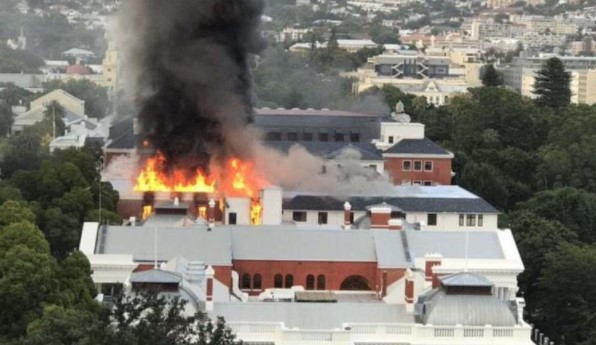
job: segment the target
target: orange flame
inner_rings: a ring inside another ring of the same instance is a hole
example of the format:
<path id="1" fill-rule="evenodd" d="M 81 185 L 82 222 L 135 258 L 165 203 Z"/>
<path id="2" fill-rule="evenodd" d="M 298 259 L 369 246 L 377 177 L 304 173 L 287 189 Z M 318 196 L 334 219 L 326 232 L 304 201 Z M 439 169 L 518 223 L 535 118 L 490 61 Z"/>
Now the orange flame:
<path id="1" fill-rule="evenodd" d="M 236 158 L 229 159 L 223 168 L 215 169 L 211 169 L 215 172 L 209 176 L 199 169 L 196 170 L 193 175 L 189 177 L 187 172 L 180 169 L 176 169 L 168 174 L 164 172 L 162 168 L 166 165 L 166 159 L 160 152 L 157 155 L 148 159 L 138 175 L 134 190 L 144 192 L 181 192 L 204 193 L 212 193 L 219 192 L 228 195 L 239 195 L 243 196 L 254 197 L 263 183 L 256 173 L 253 164 L 249 162 L 244 162 Z"/>
<path id="2" fill-rule="evenodd" d="M 262 207 L 258 199 L 252 199 L 251 203 L 250 212 L 250 219 L 251 225 L 260 225 L 261 223 L 261 219 Z"/>

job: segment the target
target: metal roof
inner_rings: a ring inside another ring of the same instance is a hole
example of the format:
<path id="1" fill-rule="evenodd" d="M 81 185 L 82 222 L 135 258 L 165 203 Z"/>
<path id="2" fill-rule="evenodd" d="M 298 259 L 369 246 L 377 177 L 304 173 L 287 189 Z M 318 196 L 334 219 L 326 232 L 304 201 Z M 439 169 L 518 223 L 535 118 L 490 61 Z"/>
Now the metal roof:
<path id="1" fill-rule="evenodd" d="M 442 285 L 447 287 L 451 286 L 455 286 L 480 287 L 490 287 L 495 286 L 485 277 L 477 274 L 473 274 L 464 272 L 460 272 L 455 274 L 444 277 L 439 278 Z"/>
<path id="2" fill-rule="evenodd" d="M 356 143 L 334 142 L 322 142 L 290 141 L 265 141 L 264 143 L 268 146 L 276 149 L 285 153 L 288 153 L 291 147 L 295 145 L 301 146 L 313 155 L 329 159 L 336 159 L 346 150 L 354 150 L 360 154 L 360 160 L 375 160 L 382 161 L 383 159 L 380 151 L 378 151 L 374 145 L 369 143 Z"/>
<path id="3" fill-rule="evenodd" d="M 405 305 L 378 303 L 301 303 L 275 302 L 268 303 L 258 302 L 236 303 L 221 303 L 215 302 L 212 315 L 223 316 L 227 322 L 283 322 L 286 327 L 293 328 L 297 327 L 303 330 L 328 330 L 336 328 L 341 328 L 344 323 L 414 323 L 413 314 L 409 315 L 405 310 Z"/>
<path id="4" fill-rule="evenodd" d="M 366 211 L 369 206 L 380 204 L 384 202 L 405 212 L 441 213 L 442 212 L 465 213 L 498 213 L 500 212 L 484 200 L 480 198 L 449 198 L 417 197 L 351 197 L 346 199 L 342 199 L 330 196 L 304 195 L 297 195 L 284 202 L 284 209 L 291 210 L 316 210 L 339 211 L 344 210 L 344 204 L 347 200 L 351 205 L 353 211 Z"/>
<path id="5" fill-rule="evenodd" d="M 437 326 L 453 326 L 457 325 L 470 326 L 480 326 L 491 325 L 494 327 L 510 327 L 516 325 L 515 317 L 506 303 L 491 295 L 447 295 L 444 290 L 433 290 L 424 302 L 426 311 L 422 319 L 424 324 L 431 324 Z"/>
<path id="6" fill-rule="evenodd" d="M 318 116 L 360 117 L 378 117 L 379 115 L 374 114 L 360 113 L 348 111 L 339 110 L 319 109 L 300 109 L 296 108 L 292 109 L 279 108 L 275 109 L 265 108 L 255 109 L 255 115 L 257 119 L 261 116 L 291 116 L 295 115 Z"/>
<path id="7" fill-rule="evenodd" d="M 493 231 L 467 231 L 449 231 L 406 231 L 406 235 L 409 247 L 415 258 L 422 258 L 429 253 L 436 253 L 440 254 L 445 258 L 466 258 L 466 235 L 468 238 L 468 248 L 467 253 L 469 259 L 505 259 L 497 233 Z"/>
<path id="8" fill-rule="evenodd" d="M 377 261 L 372 233 L 367 231 L 355 231 L 329 230 L 277 226 L 265 227 L 232 227 L 232 251 L 233 259 L 246 260 L 312 261 L 372 262 Z"/>
<path id="9" fill-rule="evenodd" d="M 413 264 L 407 260 L 401 231 L 381 230 L 372 230 L 375 244 L 378 263 L 378 268 L 408 268 L 413 266 Z"/>
<path id="10" fill-rule="evenodd" d="M 200 261 L 215 265 L 231 265 L 232 261 L 230 232 L 223 229 L 216 229 L 208 232 L 205 227 L 185 227 L 110 226 L 100 229 L 96 249 L 96 254 L 132 254 L 135 261 L 153 261 L 156 257 L 160 261 L 167 261 L 180 255 L 190 261 Z M 157 237 L 157 254 L 154 249 L 155 237 Z"/>
<path id="11" fill-rule="evenodd" d="M 130 280 L 131 283 L 167 283 L 172 284 L 174 283 L 179 284 L 182 280 L 182 275 L 179 273 L 170 271 L 166 271 L 157 269 L 156 269 L 146 271 L 138 272 L 131 273 Z"/>
<path id="12" fill-rule="evenodd" d="M 402 139 L 383 153 L 396 154 L 422 154 L 445 155 L 449 155 L 450 153 L 426 137 L 422 139 Z"/>

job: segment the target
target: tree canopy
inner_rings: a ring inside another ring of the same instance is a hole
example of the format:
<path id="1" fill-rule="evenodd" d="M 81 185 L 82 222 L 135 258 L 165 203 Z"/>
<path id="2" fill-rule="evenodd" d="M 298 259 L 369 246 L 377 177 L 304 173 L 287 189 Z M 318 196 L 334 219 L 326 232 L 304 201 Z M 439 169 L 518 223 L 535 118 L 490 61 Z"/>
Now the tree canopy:
<path id="1" fill-rule="evenodd" d="M 536 101 L 538 105 L 554 108 L 560 108 L 568 106 L 571 100 L 571 92 L 570 88 L 571 76 L 570 72 L 566 71 L 563 62 L 558 58 L 554 57 L 547 60 L 546 61 L 540 71 L 536 74 L 533 93 L 537 96 Z"/>

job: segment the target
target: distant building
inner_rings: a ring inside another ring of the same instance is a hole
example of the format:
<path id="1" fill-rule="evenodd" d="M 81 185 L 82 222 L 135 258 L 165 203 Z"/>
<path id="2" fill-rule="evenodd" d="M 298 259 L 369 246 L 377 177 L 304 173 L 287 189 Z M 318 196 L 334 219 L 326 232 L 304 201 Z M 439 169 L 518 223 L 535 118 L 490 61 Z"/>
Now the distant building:
<path id="1" fill-rule="evenodd" d="M 596 104 L 596 79 L 596 57 L 557 56 L 564 64 L 566 69 L 571 72 L 572 76 L 571 89 L 573 103 Z M 512 63 L 502 68 L 504 79 L 504 84 L 513 88 L 525 96 L 532 97 L 536 97 L 533 93 L 536 73 L 541 69 L 543 64 L 550 56 L 541 56 L 537 57 L 522 57 L 514 58 Z"/>

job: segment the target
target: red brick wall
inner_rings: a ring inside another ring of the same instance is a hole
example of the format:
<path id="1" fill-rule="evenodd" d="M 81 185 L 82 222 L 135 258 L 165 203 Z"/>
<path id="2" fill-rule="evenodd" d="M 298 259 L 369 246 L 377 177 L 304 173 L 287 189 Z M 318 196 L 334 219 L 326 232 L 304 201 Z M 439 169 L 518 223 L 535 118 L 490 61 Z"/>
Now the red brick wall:
<path id="1" fill-rule="evenodd" d="M 213 266 L 214 272 L 215 270 L 214 278 L 229 288 L 232 286 L 231 274 L 232 268 L 229 266 Z"/>
<path id="2" fill-rule="evenodd" d="M 353 275 L 359 275 L 367 279 L 371 286 L 371 290 L 377 290 L 378 286 L 377 275 L 377 266 L 376 262 L 334 262 L 312 261 L 285 261 L 241 260 L 233 260 L 233 269 L 238 272 L 240 279 L 244 273 L 251 274 L 251 277 L 258 273 L 262 275 L 262 289 L 274 288 L 274 275 L 281 274 L 285 278 L 286 274 L 293 274 L 294 285 L 300 285 L 306 288 L 306 279 L 307 275 L 312 274 L 316 277 L 320 274 L 326 275 L 326 289 L 331 290 L 339 290 L 344 279 Z"/>
<path id="3" fill-rule="evenodd" d="M 405 269 L 378 269 L 377 276 L 379 280 L 378 283 L 379 287 L 380 285 L 380 290 L 383 290 L 383 285 L 386 284 L 387 288 L 400 279 L 405 275 Z M 384 273 L 386 273 L 386 277 L 387 281 L 384 283 L 382 280 L 383 274 Z"/>
<path id="4" fill-rule="evenodd" d="M 388 222 L 390 218 L 390 213 L 379 213 L 371 212 L 371 227 L 374 228 L 382 228 L 387 229 L 388 227 Z"/>
<path id="5" fill-rule="evenodd" d="M 451 183 L 452 159 L 448 158 L 444 159 L 433 158 L 435 159 L 413 158 L 385 158 L 385 169 L 396 185 L 402 184 L 402 180 L 419 181 L 432 181 L 437 184 L 444 185 L 450 185 Z M 403 160 L 408 160 L 412 162 L 412 169 L 409 171 L 403 171 Z M 424 171 L 424 161 L 433 161 L 433 167 L 432 171 Z M 422 171 L 414 171 L 413 169 L 415 160 L 418 160 L 422 162 Z"/>

